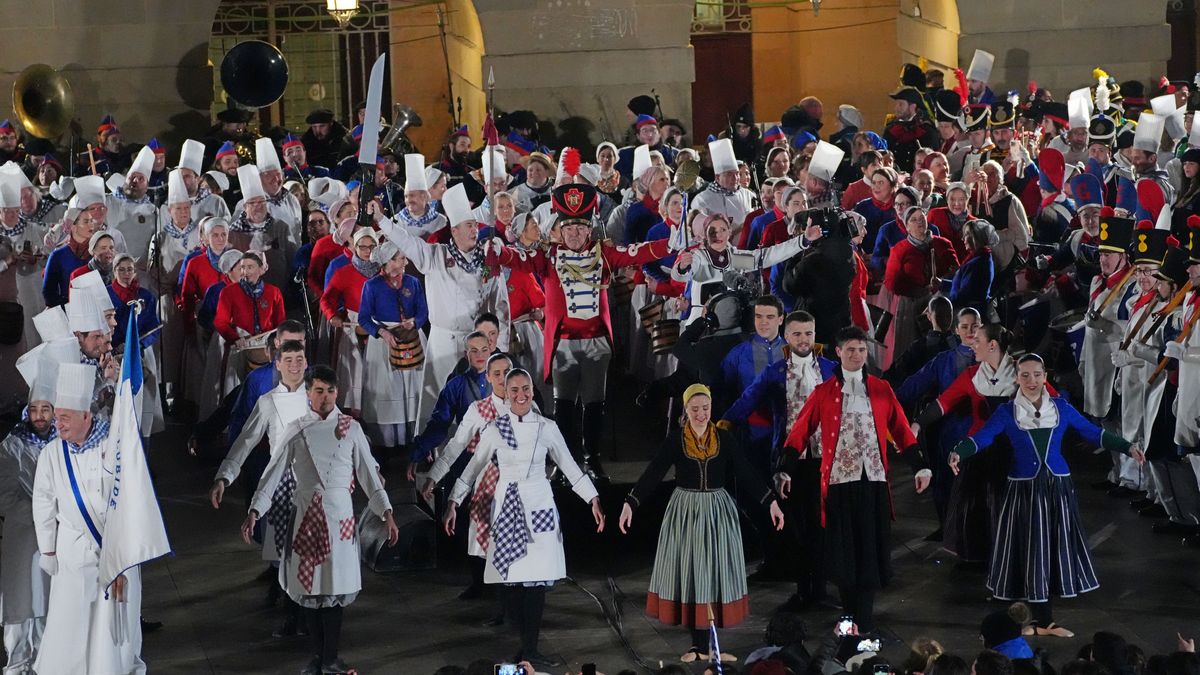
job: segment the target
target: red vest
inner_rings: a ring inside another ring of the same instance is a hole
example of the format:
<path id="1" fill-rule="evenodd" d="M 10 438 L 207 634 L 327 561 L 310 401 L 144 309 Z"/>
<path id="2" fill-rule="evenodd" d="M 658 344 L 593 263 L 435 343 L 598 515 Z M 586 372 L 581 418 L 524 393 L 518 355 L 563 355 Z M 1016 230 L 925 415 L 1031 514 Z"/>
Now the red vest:
<path id="1" fill-rule="evenodd" d="M 345 310 L 358 312 L 360 306 L 363 286 L 368 279 L 351 263 L 340 268 L 334 273 L 320 300 L 320 308 L 328 320 L 336 316 L 345 316 Z"/>
<path id="2" fill-rule="evenodd" d="M 268 331 L 275 329 L 286 317 L 282 295 L 278 287 L 265 282 L 262 296 L 257 301 L 257 308 L 259 319 L 259 327 L 256 333 L 254 322 L 255 304 L 242 288 L 240 284 L 232 284 L 224 288 L 219 296 L 214 326 L 226 341 L 232 343 L 240 337 L 236 328 L 240 328 L 250 335 Z"/>

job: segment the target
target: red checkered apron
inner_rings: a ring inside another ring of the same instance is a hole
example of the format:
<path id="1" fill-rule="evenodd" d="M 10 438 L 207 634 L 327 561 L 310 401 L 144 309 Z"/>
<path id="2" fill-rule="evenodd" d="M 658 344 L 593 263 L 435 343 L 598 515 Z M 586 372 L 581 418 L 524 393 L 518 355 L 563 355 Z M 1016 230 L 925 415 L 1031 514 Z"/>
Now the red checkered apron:
<path id="1" fill-rule="evenodd" d="M 475 490 L 470 510 L 470 516 L 476 527 L 476 541 L 486 554 L 489 540 L 491 512 L 495 490 L 499 477 L 499 470 L 494 458 L 486 468 Z M 497 412 L 490 396 L 477 402 L 479 414 L 487 422 L 494 422 L 497 416 Z M 466 448 L 468 452 L 473 454 L 480 440 L 480 436 L 477 432 Z"/>
<path id="2" fill-rule="evenodd" d="M 321 493 L 316 493 L 305 513 L 293 541 L 293 553 L 299 557 L 298 578 L 306 591 L 311 591 L 314 569 L 326 561 L 331 551 L 329 533 Z"/>

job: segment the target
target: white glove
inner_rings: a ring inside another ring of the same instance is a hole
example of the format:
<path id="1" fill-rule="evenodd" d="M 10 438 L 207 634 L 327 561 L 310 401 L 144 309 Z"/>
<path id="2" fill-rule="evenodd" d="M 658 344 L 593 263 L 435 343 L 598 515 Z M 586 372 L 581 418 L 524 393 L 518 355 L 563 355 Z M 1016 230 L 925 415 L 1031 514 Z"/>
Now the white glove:
<path id="1" fill-rule="evenodd" d="M 1182 359 L 1185 353 L 1185 349 L 1182 344 L 1176 341 L 1171 341 L 1166 343 L 1165 348 L 1165 356 L 1178 360 Z"/>
<path id="2" fill-rule="evenodd" d="M 1114 366 L 1121 368 L 1129 365 L 1133 362 L 1133 358 L 1127 351 L 1118 349 L 1112 353 L 1111 360 Z"/>
<path id="3" fill-rule="evenodd" d="M 1135 340 L 1130 345 L 1129 351 L 1135 357 L 1143 362 L 1156 364 L 1159 360 L 1159 353 L 1157 349 L 1148 345 L 1143 344 Z"/>
<path id="4" fill-rule="evenodd" d="M 672 254 L 685 249 L 687 246 L 686 238 L 681 238 L 679 234 L 679 226 L 675 225 L 670 227 L 670 234 L 668 240 L 668 249 Z"/>
<path id="5" fill-rule="evenodd" d="M 503 245 L 499 237 L 493 237 L 489 239 L 488 245 L 490 250 L 486 251 L 499 256 L 503 249 Z"/>
<path id="6" fill-rule="evenodd" d="M 1038 270 L 1045 270 L 1048 268 L 1049 260 L 1048 256 L 1037 256 L 1035 259 L 1035 265 Z"/>
<path id="7" fill-rule="evenodd" d="M 47 575 L 54 576 L 58 570 L 58 560 L 56 555 L 48 555 L 42 554 L 39 558 L 39 566 Z"/>

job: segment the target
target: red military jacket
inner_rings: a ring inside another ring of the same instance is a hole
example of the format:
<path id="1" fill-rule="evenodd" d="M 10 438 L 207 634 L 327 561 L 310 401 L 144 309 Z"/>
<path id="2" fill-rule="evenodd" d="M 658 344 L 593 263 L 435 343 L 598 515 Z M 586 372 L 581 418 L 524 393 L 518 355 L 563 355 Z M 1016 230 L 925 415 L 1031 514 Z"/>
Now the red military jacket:
<path id="1" fill-rule="evenodd" d="M 555 262 L 559 250 L 569 251 L 561 244 L 552 244 L 548 248 L 526 251 L 506 246 L 501 249 L 498 258 L 500 264 L 513 270 L 536 274 L 543 279 L 546 303 L 544 352 L 545 356 L 544 378 L 550 376 L 555 348 L 560 337 L 574 337 L 561 329 L 567 317 L 567 305 L 566 298 Z M 606 240 L 598 243 L 589 243 L 585 250 L 600 246 L 601 266 L 600 285 L 607 286 L 615 269 L 627 266 L 644 264 L 665 257 L 669 252 L 669 238 L 627 246 L 618 246 Z M 612 332 L 607 293 L 602 290 L 598 293 L 599 305 L 597 316 L 586 321 L 584 325 L 570 328 L 571 333 L 581 336 L 588 333 L 592 336 L 605 335 L 611 340 Z"/>
<path id="2" fill-rule="evenodd" d="M 507 285 L 510 315 L 514 321 L 538 308 L 544 308 L 546 304 L 545 292 L 532 273 L 511 269 Z"/>
<path id="3" fill-rule="evenodd" d="M 257 301 L 257 309 L 259 317 L 259 326 L 256 332 L 254 319 L 255 303 L 239 284 L 232 284 L 225 287 L 219 295 L 214 327 L 228 343 L 233 343 L 240 337 L 237 331 L 239 327 L 250 335 L 273 330 L 285 319 L 285 313 L 282 295 L 278 287 L 264 282 L 264 290 L 262 295 Z"/>
<path id="4" fill-rule="evenodd" d="M 828 491 L 830 475 L 837 449 L 842 409 L 842 390 L 844 382 L 842 371 L 838 367 L 832 377 L 817 386 L 807 400 L 784 444 L 795 452 L 800 452 L 807 447 L 807 441 L 819 426 L 821 430 L 821 494 L 822 526 L 825 522 L 825 501 Z M 909 422 L 890 385 L 885 380 L 864 373 L 864 380 L 873 415 L 878 444 L 874 450 L 878 450 L 885 472 L 888 467 L 887 445 L 890 437 L 900 448 L 909 448 L 918 442 L 911 431 Z"/>
<path id="5" fill-rule="evenodd" d="M 307 278 L 308 286 L 318 298 L 324 293 L 325 277 L 328 268 L 332 261 L 340 255 L 347 255 L 346 247 L 334 241 L 333 235 L 325 235 L 314 243 L 307 272 Z"/>

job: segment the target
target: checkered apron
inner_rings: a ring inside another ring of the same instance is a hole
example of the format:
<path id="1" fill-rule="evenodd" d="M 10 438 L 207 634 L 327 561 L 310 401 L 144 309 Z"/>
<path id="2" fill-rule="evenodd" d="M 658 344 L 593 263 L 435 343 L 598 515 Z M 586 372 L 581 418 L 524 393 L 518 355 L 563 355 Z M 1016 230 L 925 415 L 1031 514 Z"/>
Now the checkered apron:
<path id="1" fill-rule="evenodd" d="M 492 564 L 502 579 L 507 579 L 510 566 L 527 555 L 532 536 L 526 523 L 524 506 L 516 482 L 511 482 L 506 487 L 505 494 L 499 513 L 492 527 L 495 549 L 492 556 Z M 515 435 L 510 418 L 506 415 L 495 419 L 496 428 L 509 447 L 515 450 L 517 446 Z"/>
<path id="2" fill-rule="evenodd" d="M 267 521 L 273 529 L 273 542 L 278 556 L 282 556 L 287 540 L 290 535 L 290 526 L 295 510 L 293 499 L 297 484 L 293 471 L 290 467 L 284 470 L 284 474 L 272 496 L 271 505 L 266 516 Z"/>
<path id="3" fill-rule="evenodd" d="M 495 491 L 499 478 L 498 462 L 493 458 L 484 471 L 475 490 L 470 510 L 470 517 L 476 529 L 476 541 L 486 555 L 489 544 L 490 524 Z M 486 422 L 494 422 L 498 414 L 490 396 L 477 402 L 479 414 Z M 481 437 L 477 432 L 466 448 L 467 452 L 473 454 Z"/>
<path id="4" fill-rule="evenodd" d="M 318 492 L 314 496 L 298 528 L 292 546 L 293 553 L 299 557 L 297 577 L 306 591 L 311 591 L 314 572 L 315 568 L 326 561 L 331 551 L 329 533 L 323 506 L 322 493 Z M 353 523 L 349 527 L 353 530 Z"/>

